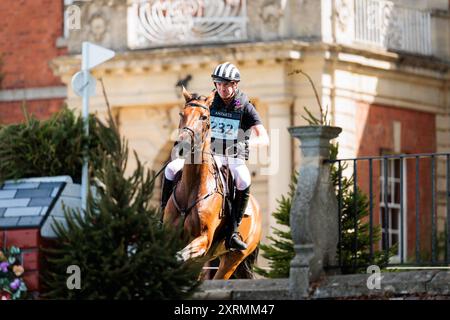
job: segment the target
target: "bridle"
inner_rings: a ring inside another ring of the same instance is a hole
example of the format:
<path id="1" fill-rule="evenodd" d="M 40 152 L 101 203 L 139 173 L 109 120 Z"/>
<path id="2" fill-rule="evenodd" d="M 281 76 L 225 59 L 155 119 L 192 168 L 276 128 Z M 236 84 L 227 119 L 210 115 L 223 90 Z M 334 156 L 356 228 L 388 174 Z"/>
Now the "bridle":
<path id="1" fill-rule="evenodd" d="M 181 209 L 176 198 L 176 187 L 174 188 L 173 197 L 173 202 L 176 208 L 180 213 L 184 220 L 185 217 L 195 205 L 211 196 L 216 193 L 223 194 L 219 189 L 219 181 L 218 176 L 214 175 L 215 176 L 216 184 L 214 190 L 205 195 L 198 198 L 190 205 L 184 209 Z M 190 102 L 188 101 L 185 105 L 185 109 L 191 107 L 195 107 L 202 108 L 208 111 L 208 113 L 210 109 L 206 106 L 195 102 Z M 210 128 L 210 124 L 209 121 L 206 127 L 202 132 L 202 139 L 199 141 L 203 142 L 206 134 L 207 134 Z M 194 141 L 195 135 L 195 131 L 188 127 L 183 127 L 182 130 L 188 131 L 192 138 L 192 141 Z M 218 173 L 219 169 L 211 152 L 206 152 L 202 151 L 203 153 L 207 153 L 212 157 L 214 165 L 215 165 Z M 193 153 L 196 145 L 192 144 L 191 149 L 191 153 Z M 205 119 L 201 121 L 208 120 Z"/>
<path id="2" fill-rule="evenodd" d="M 188 131 L 188 132 L 191 137 L 193 144 L 192 142 L 191 149 L 191 154 L 193 154 L 198 146 L 195 143 L 195 131 L 191 128 L 185 126 L 180 130 Z M 188 101 L 185 105 L 184 109 L 189 108 L 193 108 L 198 107 L 196 108 L 201 108 L 208 111 L 209 113 L 210 109 L 206 106 L 195 102 L 190 102 Z M 206 127 L 202 126 L 202 136 L 200 142 L 201 143 L 203 142 L 207 133 L 210 128 L 210 123 L 208 122 Z M 205 119 L 201 121 L 205 121 L 208 119 Z"/>

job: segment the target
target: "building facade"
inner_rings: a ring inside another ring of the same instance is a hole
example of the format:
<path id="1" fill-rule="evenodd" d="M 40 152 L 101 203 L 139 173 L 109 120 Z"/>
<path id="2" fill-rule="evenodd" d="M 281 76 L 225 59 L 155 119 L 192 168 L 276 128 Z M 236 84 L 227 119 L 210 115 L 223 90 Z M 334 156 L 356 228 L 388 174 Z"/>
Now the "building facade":
<path id="1" fill-rule="evenodd" d="M 45 85 L 59 85 L 60 80 L 66 87 L 67 102 L 70 107 L 81 108 L 81 99 L 73 93 L 70 83 L 72 75 L 80 69 L 81 41 L 89 41 L 117 51 L 114 59 L 92 70 L 94 76 L 103 80 L 113 111 L 122 132 L 143 161 L 156 171 L 169 159 L 179 119 L 178 113 L 183 104 L 178 83 L 183 80 L 191 91 L 206 95 L 213 87 L 209 75 L 218 63 L 230 61 L 237 65 L 242 75 L 241 88 L 248 94 L 260 113 L 271 138 L 271 148 L 252 150 L 249 163 L 253 181 L 252 192 L 260 203 L 264 216 L 263 237 L 265 242 L 275 222 L 271 214 L 277 207 L 277 199 L 287 193 L 291 176 L 299 161 L 298 144 L 288 135 L 288 126 L 304 124 L 305 106 L 315 115 L 320 114 L 314 93 L 308 81 L 298 71 L 306 72 L 316 84 L 321 102 L 327 110 L 331 124 L 344 128 L 339 140 L 339 158 L 382 155 L 392 153 L 450 152 L 450 23 L 449 0 L 412 1 L 340 0 L 286 0 L 148 1 L 114 0 L 77 1 L 65 0 L 65 29 L 59 29 L 66 37 L 59 42 L 67 45 L 67 52 L 57 50 L 47 57 L 52 73 Z M 437 168 L 437 184 L 439 188 L 438 217 L 445 221 L 445 162 L 439 162 Z M 100 85 L 96 96 L 91 99 L 91 111 L 103 115 L 106 109 Z M 154 196 L 156 205 L 160 194 L 157 189 Z M 53 33 L 52 46 L 58 36 Z M 40 73 L 47 65 L 37 67 Z M 393 168 L 392 179 L 397 177 Z"/>

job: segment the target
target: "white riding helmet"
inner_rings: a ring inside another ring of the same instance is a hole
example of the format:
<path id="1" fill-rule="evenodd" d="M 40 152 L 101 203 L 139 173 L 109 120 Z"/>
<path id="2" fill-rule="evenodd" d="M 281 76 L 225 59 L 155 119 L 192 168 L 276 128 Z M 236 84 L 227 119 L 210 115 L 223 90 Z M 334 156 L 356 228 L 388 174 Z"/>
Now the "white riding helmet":
<path id="1" fill-rule="evenodd" d="M 229 62 L 225 62 L 225 63 L 220 64 L 215 68 L 213 73 L 211 76 L 214 82 L 223 82 L 234 81 L 239 82 L 240 80 L 240 72 L 238 68 L 234 65 Z"/>

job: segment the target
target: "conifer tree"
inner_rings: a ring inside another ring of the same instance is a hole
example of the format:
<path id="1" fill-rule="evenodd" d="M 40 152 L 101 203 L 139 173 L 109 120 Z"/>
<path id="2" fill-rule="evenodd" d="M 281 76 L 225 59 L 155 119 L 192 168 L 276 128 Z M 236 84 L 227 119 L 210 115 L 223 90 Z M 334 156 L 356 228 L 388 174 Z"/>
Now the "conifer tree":
<path id="1" fill-rule="evenodd" d="M 87 211 L 65 209 L 66 226 L 57 222 L 54 228 L 58 238 L 54 246 L 44 249 L 47 255 L 44 278 L 44 297 L 52 299 L 177 299 L 189 297 L 195 290 L 198 285 L 197 277 L 200 271 L 198 266 L 183 264 L 177 260 L 176 254 L 182 245 L 179 230 L 159 225 L 158 210 L 149 206 L 155 180 L 154 172 L 144 169 L 136 154 L 137 169 L 127 178 L 125 172 L 128 156 L 128 148 L 125 140 L 121 138 L 110 113 L 108 125 L 99 122 L 99 150 L 101 165 L 94 166 L 92 185 L 94 192 L 89 194 Z M 71 289 L 67 287 L 68 277 L 67 268 L 72 265 L 78 266 L 80 271 L 80 289 Z"/>
<path id="2" fill-rule="evenodd" d="M 277 210 L 272 214 L 279 225 L 286 227 L 285 230 L 273 227 L 274 236 L 269 236 L 268 238 L 271 243 L 270 245 L 260 244 L 260 249 L 263 251 L 262 256 L 267 259 L 270 267 L 269 271 L 255 266 L 255 270 L 257 273 L 269 278 L 281 278 L 288 277 L 289 274 L 290 262 L 295 255 L 291 233 L 289 227 L 290 212 L 293 198 L 296 189 L 298 172 L 296 172 L 292 177 L 287 196 L 282 195 L 280 199 L 277 200 L 278 204 Z"/>

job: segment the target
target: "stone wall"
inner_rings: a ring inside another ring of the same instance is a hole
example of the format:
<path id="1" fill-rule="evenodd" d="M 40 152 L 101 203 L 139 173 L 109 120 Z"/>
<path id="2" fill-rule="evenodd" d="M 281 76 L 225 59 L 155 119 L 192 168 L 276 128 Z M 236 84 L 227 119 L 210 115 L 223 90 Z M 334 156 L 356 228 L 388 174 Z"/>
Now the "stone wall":
<path id="1" fill-rule="evenodd" d="M 252 0 L 247 2 L 246 9 L 243 13 L 247 20 L 245 30 L 238 31 L 246 34 L 242 37 L 235 40 L 239 42 L 255 42 L 294 39 L 306 41 L 322 41 L 326 43 L 337 43 L 354 46 L 355 22 L 354 12 L 355 8 L 354 0 L 291 0 L 287 1 L 271 0 Z M 139 23 L 137 18 L 131 18 L 138 13 L 128 9 L 132 6 L 124 0 L 86 2 L 81 7 L 81 30 L 71 30 L 68 45 L 70 53 L 80 53 L 81 41 L 91 41 L 118 51 L 127 51 L 130 47 L 130 37 L 134 38 L 137 31 L 132 26 Z M 445 0 L 425 1 L 409 1 L 397 0 L 392 2 L 401 7 L 406 7 L 417 10 L 425 10 L 432 11 L 431 35 L 433 46 L 432 53 L 447 60 L 450 56 L 450 42 L 448 36 L 450 21 L 448 10 L 448 4 Z M 190 44 L 184 39 L 180 39 L 180 44 L 185 45 Z M 155 47 L 164 47 L 163 43 Z"/>

